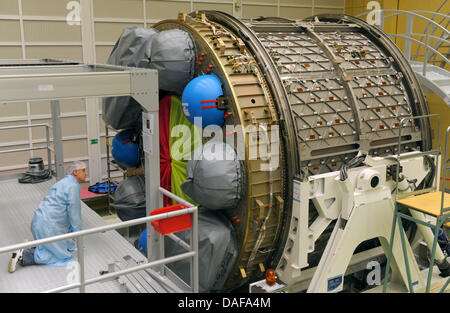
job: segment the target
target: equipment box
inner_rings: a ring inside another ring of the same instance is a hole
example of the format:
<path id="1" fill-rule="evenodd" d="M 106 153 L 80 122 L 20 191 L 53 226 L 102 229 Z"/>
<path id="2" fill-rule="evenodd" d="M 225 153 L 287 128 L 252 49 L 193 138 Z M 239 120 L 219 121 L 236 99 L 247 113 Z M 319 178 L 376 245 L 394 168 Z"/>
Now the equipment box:
<path id="1" fill-rule="evenodd" d="M 169 234 L 186 230 L 191 228 L 191 214 L 185 214 L 183 215 L 177 216 L 151 222 L 152 226 L 153 226 L 155 231 L 163 235 Z M 166 213 L 188 208 L 188 206 L 181 204 L 176 204 L 176 205 L 165 207 L 152 211 L 149 215 L 154 215 Z"/>

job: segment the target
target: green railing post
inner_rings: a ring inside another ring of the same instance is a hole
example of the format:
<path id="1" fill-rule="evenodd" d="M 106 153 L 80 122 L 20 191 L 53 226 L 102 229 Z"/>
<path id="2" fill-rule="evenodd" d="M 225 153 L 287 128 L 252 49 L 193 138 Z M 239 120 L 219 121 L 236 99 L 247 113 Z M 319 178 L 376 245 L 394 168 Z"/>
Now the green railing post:
<path id="1" fill-rule="evenodd" d="M 408 285 L 410 292 L 410 293 L 414 293 L 414 292 L 411 279 L 411 274 L 409 265 L 409 261 L 407 253 L 406 246 L 404 231 L 402 225 L 402 220 L 400 216 L 398 218 L 399 229 L 401 240 L 402 249 L 404 258 L 407 276 L 408 281 Z"/>
<path id="2" fill-rule="evenodd" d="M 397 213 L 397 204 L 395 204 L 394 216 L 392 226 L 388 252 L 385 273 L 383 288 L 383 293 L 386 293 L 387 287 L 387 282 L 388 282 L 390 266 L 392 255 L 393 246 L 393 242 L 395 234 L 396 227 Z"/>

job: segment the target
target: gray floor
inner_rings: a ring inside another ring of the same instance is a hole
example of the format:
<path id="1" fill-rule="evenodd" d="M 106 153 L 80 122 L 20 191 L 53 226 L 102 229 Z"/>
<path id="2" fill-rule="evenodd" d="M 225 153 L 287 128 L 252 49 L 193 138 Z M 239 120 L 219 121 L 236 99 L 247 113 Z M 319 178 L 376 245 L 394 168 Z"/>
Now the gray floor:
<path id="1" fill-rule="evenodd" d="M 0 247 L 21 243 L 24 239 L 33 240 L 30 228 L 32 218 L 35 209 L 46 194 L 55 180 L 36 184 L 19 184 L 16 179 L 0 181 Z M 0 254 L 0 292 L 40 292 L 66 285 L 73 276 L 73 264 L 67 267 L 39 266 L 20 267 L 12 274 L 8 272 L 7 267 L 10 254 Z M 135 262 L 145 262 L 146 258 L 123 237 L 115 231 L 110 231 L 105 233 L 97 234 L 85 237 L 85 259 L 86 279 L 99 276 L 99 272 L 108 268 L 108 264 L 113 262 L 122 263 L 125 256 L 131 256 Z M 86 205 L 82 202 L 82 213 L 83 229 L 91 228 L 105 225 L 105 221 Z M 119 284 L 116 280 L 87 286 L 87 292 L 119 292 Z M 76 261 L 76 252 L 73 257 Z"/>

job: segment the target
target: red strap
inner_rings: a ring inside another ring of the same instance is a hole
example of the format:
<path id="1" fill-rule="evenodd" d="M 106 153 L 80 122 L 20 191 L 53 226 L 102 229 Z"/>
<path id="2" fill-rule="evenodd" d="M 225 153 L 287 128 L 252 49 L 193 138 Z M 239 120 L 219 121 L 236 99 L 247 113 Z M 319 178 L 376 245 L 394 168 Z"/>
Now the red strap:
<path id="1" fill-rule="evenodd" d="M 216 100 L 202 100 L 201 99 L 200 104 L 209 103 L 217 103 L 218 102 L 217 98 Z"/>
<path id="2" fill-rule="evenodd" d="M 212 105 L 208 106 L 202 106 L 202 109 L 206 109 L 217 108 L 217 105 Z"/>

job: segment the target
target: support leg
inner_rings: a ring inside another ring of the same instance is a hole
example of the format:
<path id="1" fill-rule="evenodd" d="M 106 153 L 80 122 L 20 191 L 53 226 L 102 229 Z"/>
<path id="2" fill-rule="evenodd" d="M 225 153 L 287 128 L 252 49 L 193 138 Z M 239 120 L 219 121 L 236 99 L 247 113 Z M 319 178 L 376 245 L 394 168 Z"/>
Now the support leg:
<path id="1" fill-rule="evenodd" d="M 434 265 L 436 248 L 437 246 L 437 241 L 439 233 L 439 229 L 438 224 L 439 224 L 439 220 L 438 218 L 434 231 L 434 237 L 431 255 L 430 264 L 427 278 L 426 291 L 424 292 L 428 293 L 430 289 L 432 274 Z"/>
<path id="2" fill-rule="evenodd" d="M 411 280 L 411 275 L 409 263 L 408 256 L 406 249 L 406 242 L 404 233 L 402 225 L 402 221 L 401 217 L 398 217 L 398 224 L 400 232 L 401 242 L 404 260 L 406 268 L 407 277 L 408 285 L 410 293 L 413 293 L 413 286 Z"/>
<path id="3" fill-rule="evenodd" d="M 443 293 L 449 284 L 450 282 L 450 278 L 448 279 L 447 280 L 447 281 L 442 288 L 441 287 L 440 293 Z"/>
<path id="4" fill-rule="evenodd" d="M 395 208 L 393 221 L 389 244 L 389 250 L 387 256 L 387 262 L 385 272 L 383 288 L 383 293 L 386 293 L 388 280 L 389 276 L 389 272 L 390 268 L 393 249 L 393 245 L 395 234 L 397 218 L 397 205 Z"/>
<path id="5" fill-rule="evenodd" d="M 331 236 L 307 292 L 331 292 L 330 286 L 335 285 L 336 280 L 343 279 L 347 268 L 353 254 L 357 246 L 364 241 L 375 238 L 379 238 L 383 245 L 384 250 L 392 249 L 391 253 L 394 261 L 392 265 L 393 275 L 397 275 L 406 286 L 407 284 L 407 272 L 403 258 L 401 244 L 396 242 L 387 247 L 387 238 L 392 237 L 392 233 L 396 236 L 396 233 L 404 229 L 399 229 L 395 232 L 390 232 L 389 221 L 393 221 L 394 217 L 393 213 L 395 211 L 391 198 L 354 208 L 349 220 L 344 225 L 342 217 L 338 220 Z M 419 269 L 410 246 L 405 243 L 405 251 L 411 261 L 411 267 L 410 278 L 418 288 L 422 288 L 424 285 Z M 337 287 L 334 291 L 339 290 Z"/>

